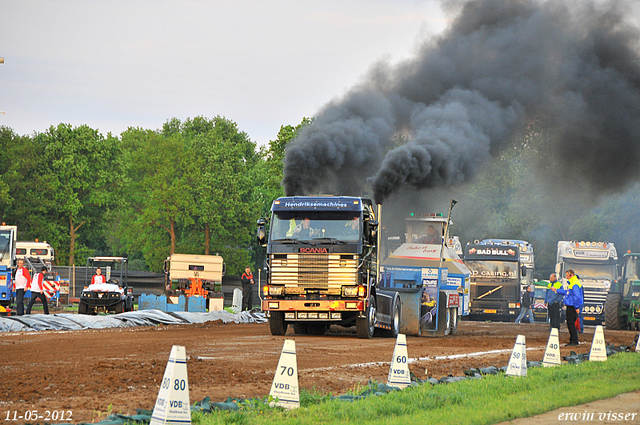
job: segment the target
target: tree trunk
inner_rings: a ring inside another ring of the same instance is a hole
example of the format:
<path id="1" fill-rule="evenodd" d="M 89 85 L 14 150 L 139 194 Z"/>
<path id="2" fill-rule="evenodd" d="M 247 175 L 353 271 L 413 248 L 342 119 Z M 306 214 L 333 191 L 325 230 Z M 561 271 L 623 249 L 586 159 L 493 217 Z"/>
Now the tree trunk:
<path id="1" fill-rule="evenodd" d="M 209 224 L 205 224 L 205 255 L 209 255 L 210 251 L 210 229 Z"/>
<path id="2" fill-rule="evenodd" d="M 170 230 L 171 246 L 170 255 L 172 255 L 175 253 L 176 243 L 175 220 L 170 220 Z"/>
<path id="3" fill-rule="evenodd" d="M 70 241 L 69 260 L 69 264 L 67 265 L 71 266 L 74 265 L 75 257 L 75 243 L 76 237 L 75 228 L 73 222 L 73 218 L 74 217 L 70 216 Z"/>
<path id="4" fill-rule="evenodd" d="M 69 262 L 69 266 L 74 265 L 75 261 L 75 245 L 77 236 L 77 232 L 80 228 L 85 222 L 83 220 L 78 226 L 74 226 L 73 217 L 74 216 L 70 216 L 70 241 Z"/>

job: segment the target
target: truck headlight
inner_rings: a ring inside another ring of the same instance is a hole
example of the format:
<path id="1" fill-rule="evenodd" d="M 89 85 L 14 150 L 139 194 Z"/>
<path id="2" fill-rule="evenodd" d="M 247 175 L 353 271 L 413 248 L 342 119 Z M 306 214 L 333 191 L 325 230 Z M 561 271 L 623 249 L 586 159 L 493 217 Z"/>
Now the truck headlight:
<path id="1" fill-rule="evenodd" d="M 284 290 L 284 287 L 282 286 L 270 286 L 268 287 L 269 291 L 269 295 L 275 296 L 279 296 L 283 294 Z"/>
<path id="2" fill-rule="evenodd" d="M 346 286 L 344 287 L 343 288 L 343 296 L 349 297 L 353 297 L 357 296 L 358 292 L 358 287 L 354 286 Z"/>

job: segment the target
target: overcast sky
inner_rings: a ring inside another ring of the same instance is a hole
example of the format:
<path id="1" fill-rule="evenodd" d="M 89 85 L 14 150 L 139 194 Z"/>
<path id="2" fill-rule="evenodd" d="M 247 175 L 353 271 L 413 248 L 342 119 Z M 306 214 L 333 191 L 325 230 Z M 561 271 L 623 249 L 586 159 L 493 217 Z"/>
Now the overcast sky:
<path id="1" fill-rule="evenodd" d="M 0 0 L 0 56 L 6 60 L 0 67 L 0 112 L 0 125 L 9 126 L 19 134 L 32 134 L 62 122 L 74 125 L 86 124 L 104 133 L 118 135 L 130 126 L 157 129 L 168 119 L 222 115 L 234 121 L 257 143 L 264 144 L 275 138 L 281 125 L 298 124 L 303 117 L 313 116 L 320 107 L 358 82 L 375 61 L 385 58 L 394 63 L 410 56 L 419 40 L 442 31 L 447 22 L 436 0 L 269 1 L 249 0 L 217 1 L 146 1 Z"/>

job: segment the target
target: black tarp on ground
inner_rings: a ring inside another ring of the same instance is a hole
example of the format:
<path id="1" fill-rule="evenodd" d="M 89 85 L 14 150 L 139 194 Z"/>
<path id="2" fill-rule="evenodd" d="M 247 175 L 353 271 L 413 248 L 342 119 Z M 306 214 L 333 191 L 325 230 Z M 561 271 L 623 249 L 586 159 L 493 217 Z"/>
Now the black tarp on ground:
<path id="1" fill-rule="evenodd" d="M 236 314 L 225 311 L 217 311 L 205 313 L 181 312 L 166 313 L 159 310 L 143 310 L 111 315 L 82 315 L 69 313 L 46 315 L 42 314 L 4 317 L 0 317 L 0 332 L 36 331 L 47 330 L 73 330 L 119 328 L 127 327 L 183 324 L 200 323 L 221 320 L 225 323 L 264 323 L 266 319 L 263 313 L 240 312 Z"/>

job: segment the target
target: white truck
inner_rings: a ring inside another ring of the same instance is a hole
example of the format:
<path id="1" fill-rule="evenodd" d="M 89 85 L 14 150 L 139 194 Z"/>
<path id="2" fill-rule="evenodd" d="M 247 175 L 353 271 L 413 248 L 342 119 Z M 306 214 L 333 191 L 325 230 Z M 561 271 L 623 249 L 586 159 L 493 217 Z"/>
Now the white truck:
<path id="1" fill-rule="evenodd" d="M 584 305 L 582 311 L 582 316 L 585 324 L 604 324 L 604 306 L 611 284 L 618 279 L 617 266 L 618 255 L 614 243 L 606 242 L 578 241 L 559 241 L 557 247 L 557 262 L 555 271 L 558 275 L 558 279 L 564 279 L 566 270 L 573 270 L 580 280 L 584 293 Z"/>

